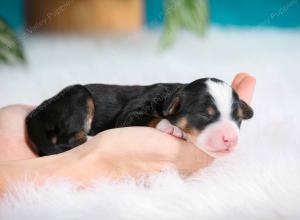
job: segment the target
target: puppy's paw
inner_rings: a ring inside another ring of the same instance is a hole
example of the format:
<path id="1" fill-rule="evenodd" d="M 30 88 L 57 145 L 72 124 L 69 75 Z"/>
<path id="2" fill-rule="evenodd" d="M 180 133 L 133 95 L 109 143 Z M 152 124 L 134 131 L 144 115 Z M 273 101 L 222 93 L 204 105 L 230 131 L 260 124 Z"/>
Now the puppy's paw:
<path id="1" fill-rule="evenodd" d="M 184 138 L 184 132 L 179 128 L 170 123 L 167 119 L 162 119 L 156 126 L 157 129 L 161 131 L 182 139 Z"/>

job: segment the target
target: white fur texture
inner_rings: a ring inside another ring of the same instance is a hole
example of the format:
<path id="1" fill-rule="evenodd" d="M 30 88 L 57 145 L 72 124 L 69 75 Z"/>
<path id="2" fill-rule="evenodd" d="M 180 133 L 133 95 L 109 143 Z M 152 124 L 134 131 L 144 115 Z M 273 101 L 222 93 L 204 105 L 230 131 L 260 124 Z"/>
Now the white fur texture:
<path id="1" fill-rule="evenodd" d="M 220 120 L 231 120 L 231 114 L 233 101 L 232 90 L 227 84 L 223 83 L 215 82 L 211 80 L 209 80 L 205 83 L 207 84 L 209 93 L 211 94 L 214 100 L 214 102 L 219 112 L 221 117 Z"/>
<path id="2" fill-rule="evenodd" d="M 80 40 L 76 36 L 69 39 L 37 37 L 28 38 L 25 45 L 29 63 L 27 67 L 0 67 L 0 106 L 15 103 L 38 103 L 70 84 L 96 82 L 126 84 L 145 84 L 157 82 L 189 82 L 197 78 L 209 76 L 223 79 L 230 82 L 236 72 L 243 71 L 250 72 L 257 77 L 257 88 L 253 104 L 255 115 L 251 121 L 243 123 L 241 133 L 241 146 L 235 153 L 228 157 L 218 160 L 209 168 L 202 171 L 185 183 L 173 172 L 167 172 L 153 178 L 150 185 L 132 183 L 130 180 L 117 183 L 98 182 L 93 188 L 79 191 L 70 183 L 66 181 L 50 182 L 42 188 L 36 188 L 27 183 L 14 186 L 18 196 L 9 193 L 0 204 L 0 220 L 31 219 L 55 220 L 70 219 L 104 219 L 108 220 L 123 219 L 139 220 L 162 219 L 197 219 L 205 220 L 234 219 L 241 220 L 248 219 L 265 220 L 300 219 L 300 162 L 299 123 L 300 105 L 299 101 L 300 83 L 300 31 L 254 30 L 224 30 L 216 28 L 209 31 L 206 39 L 199 40 L 188 34 L 183 34 L 178 40 L 174 48 L 165 53 L 160 53 L 156 50 L 158 34 L 145 31 L 121 38 L 93 38 Z"/>

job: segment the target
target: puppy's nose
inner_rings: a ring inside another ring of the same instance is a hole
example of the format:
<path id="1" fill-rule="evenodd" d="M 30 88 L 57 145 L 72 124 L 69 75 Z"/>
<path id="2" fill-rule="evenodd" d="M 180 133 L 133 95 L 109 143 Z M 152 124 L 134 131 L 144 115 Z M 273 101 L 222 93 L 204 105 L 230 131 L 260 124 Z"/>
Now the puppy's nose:
<path id="1" fill-rule="evenodd" d="M 229 148 L 230 147 L 232 147 L 236 145 L 238 140 L 237 135 L 231 133 L 223 135 L 223 142 L 225 146 Z"/>

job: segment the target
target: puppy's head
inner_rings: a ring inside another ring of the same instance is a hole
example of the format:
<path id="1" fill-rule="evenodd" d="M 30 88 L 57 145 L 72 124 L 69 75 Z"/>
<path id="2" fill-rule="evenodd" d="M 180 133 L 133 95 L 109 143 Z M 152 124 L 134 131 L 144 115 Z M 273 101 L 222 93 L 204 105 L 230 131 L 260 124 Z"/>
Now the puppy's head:
<path id="1" fill-rule="evenodd" d="M 253 110 L 244 101 L 240 100 L 237 93 L 227 84 L 220 80 L 212 78 L 203 78 L 195 81 L 187 85 L 179 91 L 165 103 L 163 112 L 164 116 L 173 124 L 181 128 L 184 132 L 187 140 L 191 142 L 213 157 L 217 157 L 225 155 L 233 151 L 237 146 L 239 142 L 239 129 L 242 120 L 250 119 L 253 115 Z"/>

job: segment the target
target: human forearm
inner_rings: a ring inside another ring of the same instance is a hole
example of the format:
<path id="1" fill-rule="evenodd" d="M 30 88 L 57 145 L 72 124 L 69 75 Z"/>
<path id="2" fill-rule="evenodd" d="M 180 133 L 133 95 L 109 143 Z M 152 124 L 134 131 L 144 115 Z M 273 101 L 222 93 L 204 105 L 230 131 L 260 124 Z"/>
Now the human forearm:
<path id="1" fill-rule="evenodd" d="M 118 153 L 122 152 L 118 149 L 110 151 L 112 145 L 103 141 L 102 134 L 95 138 L 96 140 L 84 144 L 67 152 L 61 154 L 39 158 L 26 160 L 4 161 L 0 161 L 0 197 L 14 184 L 19 181 L 27 180 L 41 186 L 48 178 L 60 178 L 67 179 L 79 185 L 83 186 L 96 179 L 103 178 L 116 179 L 130 174 L 128 168 L 133 164 L 122 164 L 121 155 Z M 116 137 L 111 137 L 108 132 L 105 136 L 105 140 L 112 138 L 116 139 Z"/>
<path id="2" fill-rule="evenodd" d="M 54 171 L 50 168 L 53 168 L 53 164 L 55 164 L 54 158 L 50 157 L 52 158 L 42 158 L 26 160 L 12 161 L 6 161 L 0 162 L 0 195 L 2 195 L 8 189 L 10 185 L 16 182 L 26 178 L 34 178 L 37 183 L 39 183 L 43 181 L 47 176 L 51 176 L 53 172 Z"/>
<path id="3" fill-rule="evenodd" d="M 151 128 L 132 127 L 132 128 L 115 129 L 104 132 L 98 135 L 88 142 L 67 152 L 57 155 L 28 160 L 18 161 L 0 162 L 0 195 L 7 191 L 9 185 L 21 180 L 25 177 L 31 181 L 41 185 L 46 180 L 51 177 L 66 178 L 82 186 L 87 184 L 96 179 L 118 179 L 125 176 L 129 176 L 136 178 L 146 175 L 158 173 L 162 170 L 171 167 L 176 168 L 183 175 L 189 175 L 199 169 L 207 166 L 212 162 L 212 158 L 203 153 L 192 145 Z"/>

